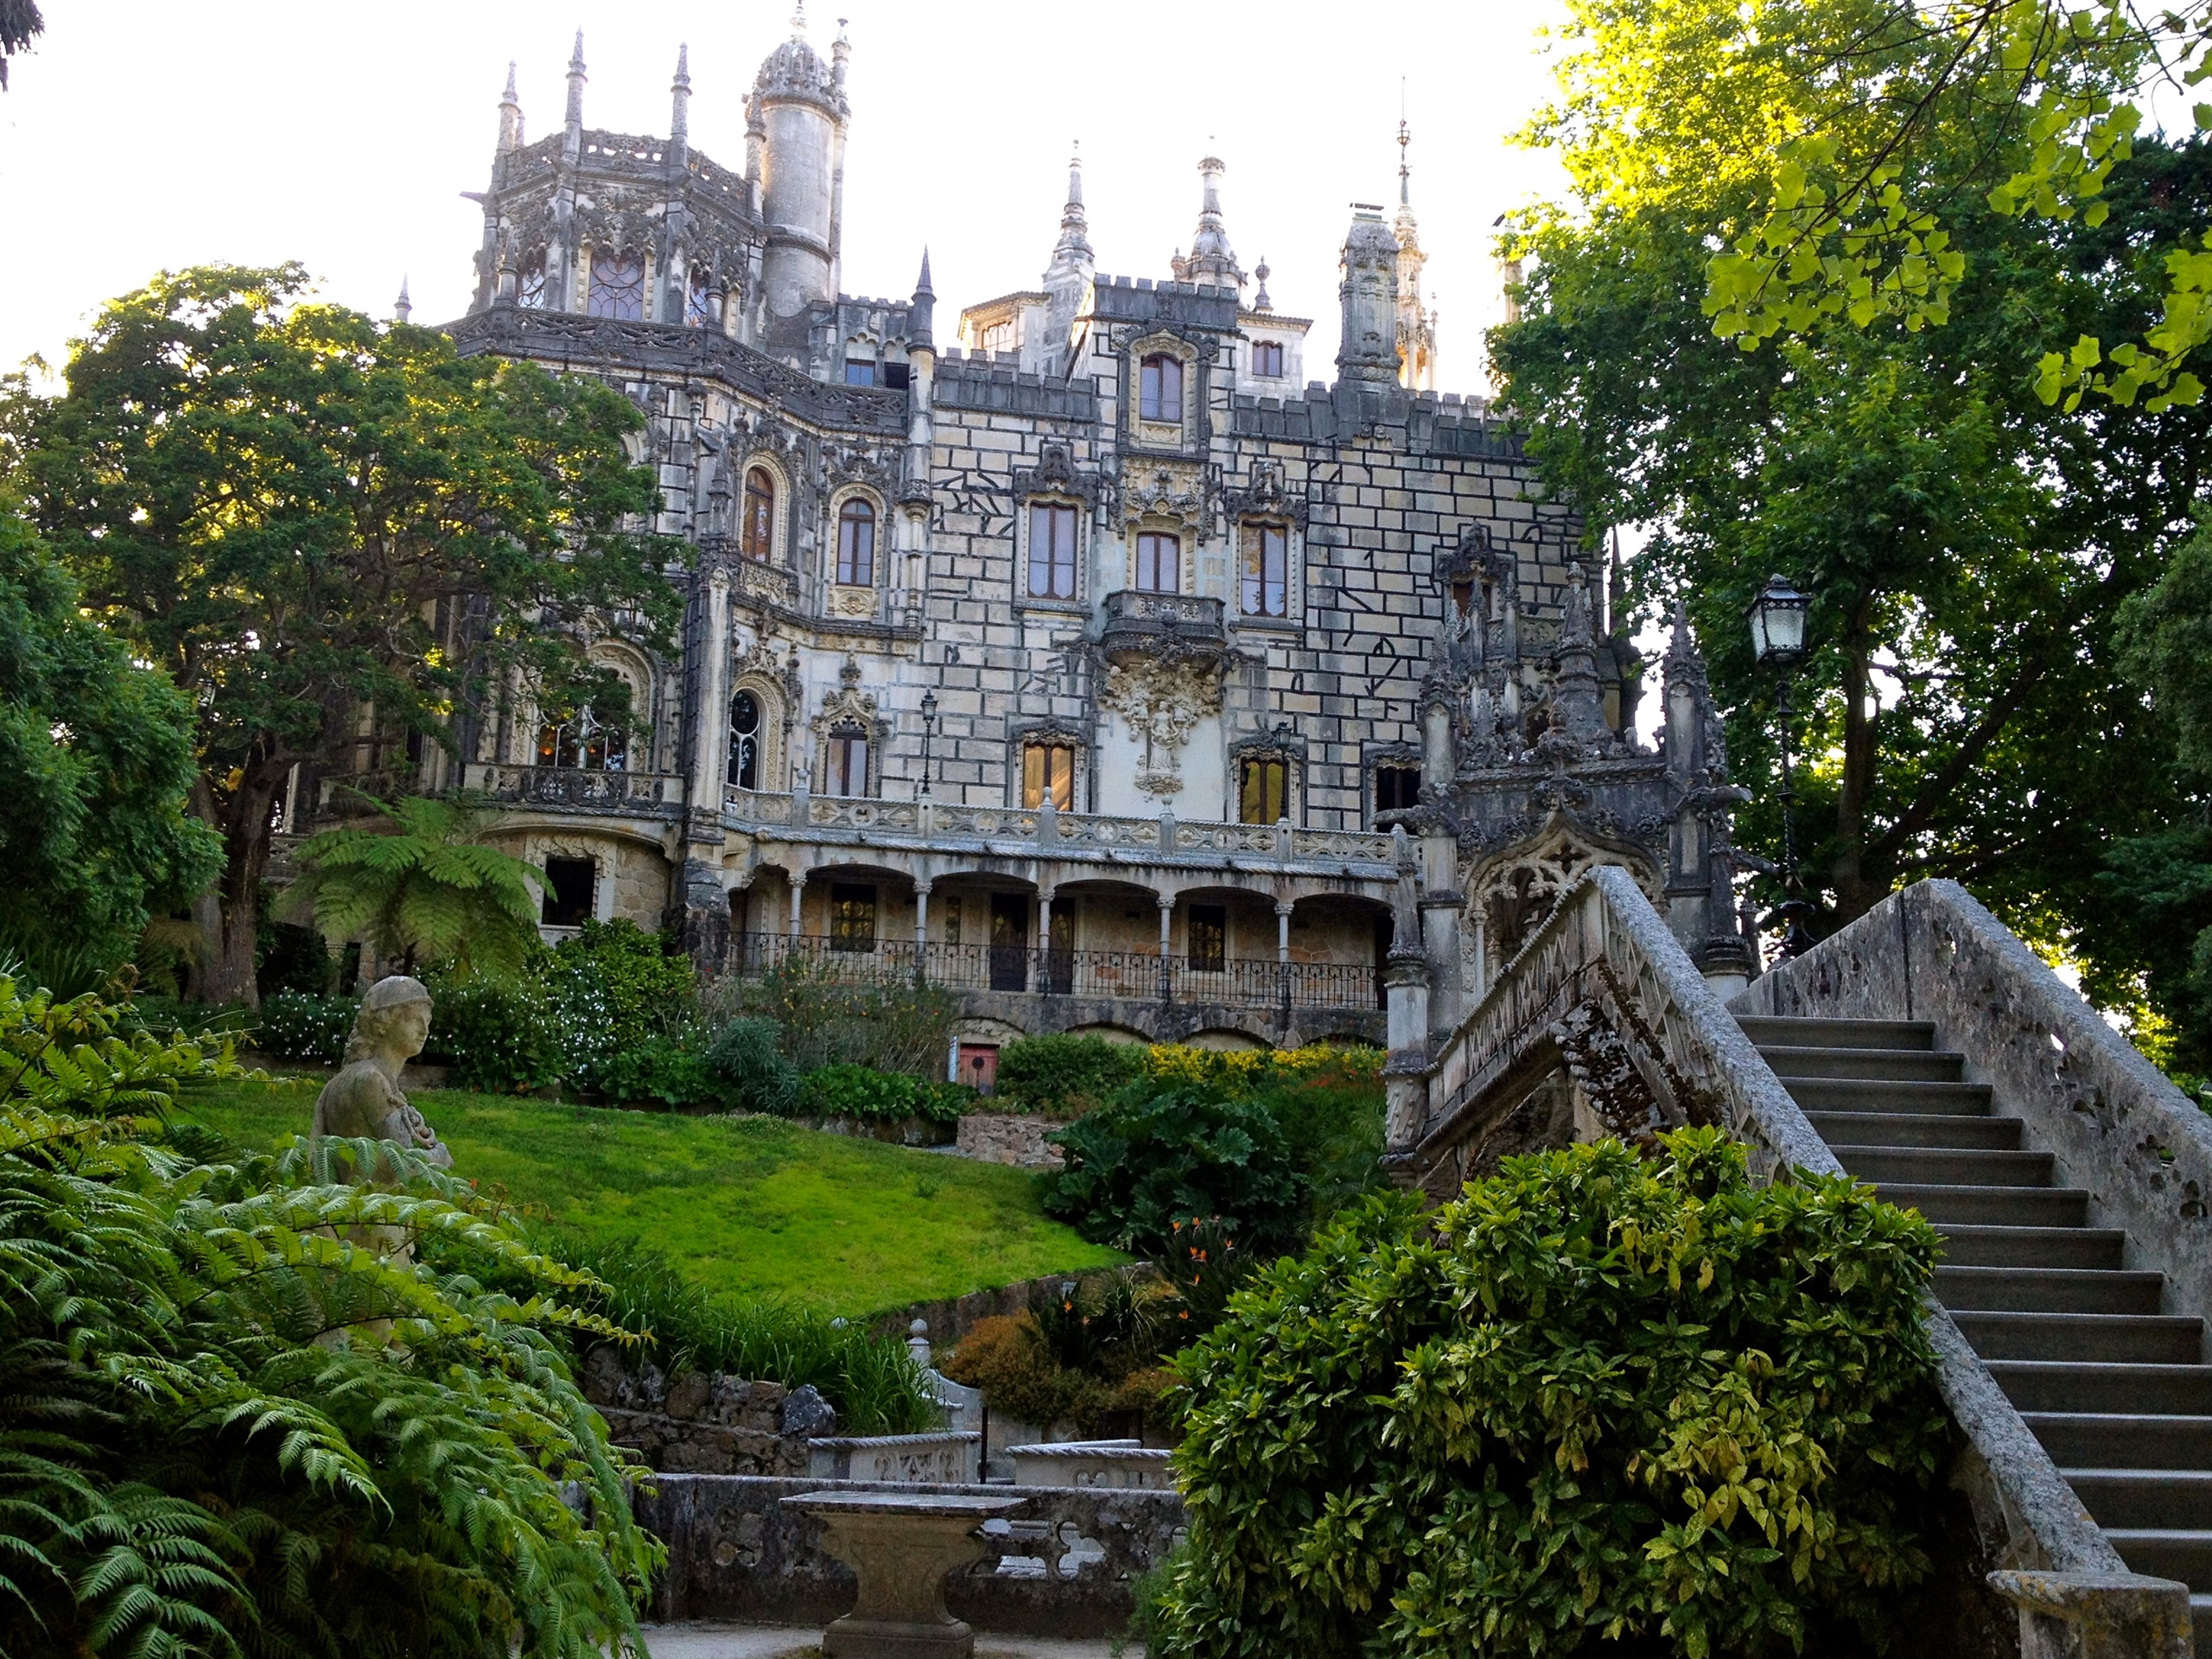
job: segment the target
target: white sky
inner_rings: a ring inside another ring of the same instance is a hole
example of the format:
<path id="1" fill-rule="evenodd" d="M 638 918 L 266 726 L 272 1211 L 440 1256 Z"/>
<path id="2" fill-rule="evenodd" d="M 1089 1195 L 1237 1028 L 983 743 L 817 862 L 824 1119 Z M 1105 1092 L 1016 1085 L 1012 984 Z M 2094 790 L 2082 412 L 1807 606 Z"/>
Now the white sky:
<path id="1" fill-rule="evenodd" d="M 945 340 L 959 307 L 1036 283 L 1056 235 L 1071 139 L 1082 140 L 1092 241 L 1102 272 L 1166 278 L 1170 252 L 1187 244 L 1199 205 L 1196 162 L 1211 145 L 1227 162 L 1224 208 L 1232 244 L 1248 270 L 1266 256 L 1277 310 L 1316 319 L 1306 356 L 1308 378 L 1334 378 L 1336 258 L 1354 200 L 1395 204 L 1401 79 L 1413 128 L 1414 197 L 1440 322 L 1440 388 L 1483 391 L 1479 332 L 1498 319 L 1491 223 L 1506 208 L 1559 186 L 1554 163 L 1504 143 L 1550 87 L 1536 30 L 1560 13 L 1560 0 L 1399 0 L 1376 6 L 1130 1 L 1117 6 L 1035 4 L 1033 0 L 814 0 L 811 38 L 824 53 L 842 11 L 853 40 L 842 285 L 855 295 L 905 296 L 928 243 Z M 743 168 L 742 93 L 788 27 L 789 1 L 702 7 L 653 0 L 518 6 L 473 0 L 247 5 L 230 0 L 42 0 L 49 28 L 0 103 L 0 366 L 40 352 L 54 363 L 99 303 L 168 266 L 301 259 L 336 300 L 384 316 L 405 274 L 420 323 L 454 317 L 467 302 L 481 214 L 458 193 L 486 185 L 507 61 L 517 59 L 528 137 L 558 128 L 571 32 L 585 29 L 587 125 L 664 135 L 677 42 L 690 45 L 692 143 L 728 168 Z"/>

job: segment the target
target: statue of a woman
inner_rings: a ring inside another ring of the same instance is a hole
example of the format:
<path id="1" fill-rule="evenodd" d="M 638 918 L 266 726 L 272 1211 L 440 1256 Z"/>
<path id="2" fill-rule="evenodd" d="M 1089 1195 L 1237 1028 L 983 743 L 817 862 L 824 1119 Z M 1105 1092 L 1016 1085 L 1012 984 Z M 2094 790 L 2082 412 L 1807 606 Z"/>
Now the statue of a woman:
<path id="1" fill-rule="evenodd" d="M 451 1154 L 397 1084 L 404 1064 L 424 1047 L 430 1027 L 432 1000 L 426 988 L 413 977 L 393 976 L 381 980 L 365 995 L 346 1050 L 344 1067 L 322 1089 L 315 1109 L 312 1135 L 384 1140 L 421 1151 L 435 1166 L 452 1167 Z"/>

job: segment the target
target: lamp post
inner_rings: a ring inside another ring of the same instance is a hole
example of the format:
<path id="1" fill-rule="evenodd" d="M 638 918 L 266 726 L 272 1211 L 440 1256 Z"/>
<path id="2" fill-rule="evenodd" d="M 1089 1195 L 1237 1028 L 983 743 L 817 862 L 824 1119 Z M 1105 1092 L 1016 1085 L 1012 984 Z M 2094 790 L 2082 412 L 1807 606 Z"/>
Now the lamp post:
<path id="1" fill-rule="evenodd" d="M 938 717 L 938 704 L 933 690 L 925 690 L 919 705 L 924 728 L 921 758 L 922 774 L 917 798 L 926 798 L 931 795 L 932 750 L 933 740 Z"/>
<path id="2" fill-rule="evenodd" d="M 1797 957 L 1813 943 L 1803 924 L 1809 906 L 1802 897 L 1794 841 L 1794 777 L 1791 741 L 1794 710 L 1789 701 L 1790 676 L 1805 656 L 1805 623 L 1811 599 L 1777 574 L 1754 598 L 1748 612 L 1757 664 L 1775 672 L 1777 685 L 1777 707 L 1781 738 L 1783 902 L 1776 913 L 1784 926 L 1779 953 L 1785 958 Z"/>

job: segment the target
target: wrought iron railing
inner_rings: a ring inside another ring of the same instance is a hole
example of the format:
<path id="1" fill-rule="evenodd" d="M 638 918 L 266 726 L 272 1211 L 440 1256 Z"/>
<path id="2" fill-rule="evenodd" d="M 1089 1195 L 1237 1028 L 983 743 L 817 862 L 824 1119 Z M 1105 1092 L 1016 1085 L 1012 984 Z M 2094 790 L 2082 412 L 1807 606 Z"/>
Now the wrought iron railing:
<path id="1" fill-rule="evenodd" d="M 958 991 L 991 991 L 1215 1004 L 1251 1008 L 1379 1009 L 1383 1004 L 1380 969 L 1365 964 L 1224 959 L 1211 965 L 1193 966 L 1185 952 L 1161 956 L 1155 950 L 1084 950 L 973 943 L 960 944 L 779 932 L 749 932 L 733 936 L 728 969 L 751 977 L 793 962 L 804 962 L 810 970 L 849 982 L 925 982 Z"/>

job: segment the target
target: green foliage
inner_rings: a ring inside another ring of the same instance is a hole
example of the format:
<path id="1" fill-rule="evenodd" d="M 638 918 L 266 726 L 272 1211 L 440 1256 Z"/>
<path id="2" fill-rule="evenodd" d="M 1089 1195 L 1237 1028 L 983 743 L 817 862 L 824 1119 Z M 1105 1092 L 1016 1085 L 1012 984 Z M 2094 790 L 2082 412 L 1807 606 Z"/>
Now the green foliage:
<path id="1" fill-rule="evenodd" d="M 1043 1429 L 1070 1422 L 1085 1434 L 1128 1430 L 1127 1417 L 1137 1414 L 1155 1428 L 1166 1427 L 1165 1395 L 1171 1379 L 1159 1364 L 1173 1339 L 1187 1334 L 1164 1319 L 1157 1285 L 1137 1283 L 1122 1272 L 1064 1281 L 1056 1293 L 1033 1290 L 1027 1307 L 1016 1316 L 995 1316 L 977 1321 L 944 1362 L 944 1375 L 983 1392 L 989 1410 Z"/>
<path id="2" fill-rule="evenodd" d="M 1280 1063 L 1254 1082 L 1252 1097 L 1273 1116 L 1307 1194 L 1310 1222 L 1316 1224 L 1368 1193 L 1389 1185 L 1380 1161 L 1385 1147 L 1386 1103 L 1379 1071 L 1382 1057 L 1381 1050 L 1346 1049 L 1328 1052 L 1321 1063 L 1312 1067 Z"/>
<path id="3" fill-rule="evenodd" d="M 645 932 L 631 921 L 619 918 L 610 922 L 587 921 L 576 934 L 561 941 L 542 969 L 563 1036 L 568 1074 L 582 1088 L 603 1093 L 606 1071 L 624 1053 L 641 1047 L 651 1039 L 687 1033 L 696 1020 L 696 981 L 690 960 L 663 937 Z"/>
<path id="4" fill-rule="evenodd" d="M 599 1091 L 610 1100 L 632 1104 L 651 1103 L 676 1109 L 737 1107 L 735 1091 L 709 1066 L 705 1052 L 691 1033 L 679 1035 L 656 1034 L 620 1051 L 601 1064 L 597 1075 Z"/>
<path id="5" fill-rule="evenodd" d="M 780 1116 L 790 1116 L 798 1109 L 800 1076 L 779 1052 L 780 1033 L 772 1020 L 742 1017 L 725 1022 L 705 1052 L 708 1067 L 725 1084 L 735 1109 Z"/>
<path id="6" fill-rule="evenodd" d="M 273 921 L 264 927 L 256 983 L 264 997 L 282 991 L 296 991 L 325 995 L 337 990 L 338 962 L 321 936 L 312 927 Z"/>
<path id="7" fill-rule="evenodd" d="M 193 772 L 191 709 L 162 674 L 134 665 L 125 647 L 79 613 L 77 590 L 0 487 L 0 856 L 9 877 L 0 887 L 0 953 L 26 961 L 45 982 L 75 989 L 96 988 L 127 961 L 153 913 L 187 901 L 215 871 L 220 853 L 213 836 L 184 810 Z"/>
<path id="8" fill-rule="evenodd" d="M 667 1373 L 690 1368 L 817 1389 L 838 1412 L 840 1432 L 864 1434 L 921 1433 L 940 1426 L 940 1416 L 903 1341 L 817 1310 L 769 1299 L 744 1299 L 710 1294 L 685 1275 L 666 1255 L 632 1237 L 588 1238 L 564 1229 L 543 1229 L 535 1237 L 546 1254 L 596 1280 L 588 1306 L 637 1338 L 636 1363 L 656 1362 Z"/>
<path id="9" fill-rule="evenodd" d="M 954 1122 L 976 1099 L 976 1090 L 964 1085 L 919 1081 L 904 1073 L 881 1071 L 859 1065 L 842 1064 L 817 1068 L 799 1079 L 797 1110 L 803 1115 L 821 1117 L 850 1116 L 868 1122 L 893 1122 L 915 1117 L 935 1122 Z"/>
<path id="10" fill-rule="evenodd" d="M 402 1153 L 405 1179 L 388 1187 L 334 1183 L 328 1157 L 371 1155 L 360 1142 L 205 1165 L 160 1127 L 181 1087 L 236 1074 L 236 1066 L 190 1044 L 118 1035 L 118 1015 L 91 997 L 61 1004 L 0 978 L 0 1041 L 13 1061 L 0 1104 L 0 1473 L 7 1490 L 8 1551 L 0 1572 L 0 1650 L 118 1656 L 397 1656 L 425 1652 L 587 1659 L 643 1651 L 634 1620 L 660 1550 L 632 1521 L 626 1485 L 634 1476 L 571 1381 L 547 1330 L 618 1334 L 573 1303 L 592 1282 L 530 1249 L 467 1188 Z M 353 1242 L 386 1233 L 435 1245 L 461 1271 L 415 1263 Z M 526 1300 L 480 1287 L 493 1272 L 527 1284 Z"/>
<path id="11" fill-rule="evenodd" d="M 1812 1633 L 1900 1630 L 1927 1561 L 1914 1529 L 1948 1438 L 1919 1306 L 1938 1248 L 1932 1228 L 1841 1177 L 1753 1188 L 1738 1149 L 1713 1130 L 1669 1136 L 1663 1160 L 1646 1164 L 1614 1141 L 1519 1160 L 1432 1215 L 1405 1197 L 1377 1198 L 1338 1219 L 1306 1255 L 1267 1268 L 1220 1326 L 1179 1360 L 1188 1433 L 1177 1461 L 1192 1519 L 1189 1554 L 1173 1567 L 1153 1650 L 1166 1658 L 1285 1653 L 1444 1656 L 1602 1651 L 1601 1643 L 1692 1656 L 1789 1650 Z"/>
<path id="12" fill-rule="evenodd" d="M 1178 1223 L 1217 1217 L 1249 1248 L 1265 1252 L 1292 1247 L 1300 1237 L 1308 1194 L 1276 1119 L 1267 1106 L 1248 1096 L 1226 1096 L 1193 1083 L 1133 1090 L 1046 1137 L 1063 1149 L 1065 1167 L 1049 1177 L 1045 1200 L 1046 1213 L 1068 1220 L 1089 1238 L 1144 1254 L 1167 1248 Z"/>
<path id="13" fill-rule="evenodd" d="M 624 443 L 645 419 L 620 391 L 587 376 L 556 377 L 527 363 L 460 355 L 446 335 L 312 302 L 304 272 L 296 264 L 267 270 L 216 265 L 165 274 L 108 305 L 72 352 L 58 398 L 18 388 L 6 417 L 19 441 L 13 469 L 29 512 L 96 612 L 183 690 L 197 715 L 195 810 L 224 839 L 219 928 L 204 964 L 210 1001 L 250 1001 L 259 888 L 270 853 L 273 807 L 295 764 L 390 776 L 412 734 L 446 744 L 455 704 L 493 709 L 517 686 L 548 706 L 620 704 L 614 677 L 587 663 L 576 630 L 546 620 L 632 614 L 649 642 L 664 642 L 682 601 L 663 572 L 673 545 L 625 526 L 659 504 L 652 473 L 632 466 Z"/>
<path id="14" fill-rule="evenodd" d="M 283 1058 L 334 1065 L 340 1064 L 359 1005 L 356 998 L 283 991 L 267 997 L 262 1003 L 257 1018 L 257 1046 L 264 1052 Z M 447 1010 L 442 1002 L 436 1010 L 439 1021 L 443 1022 Z"/>
<path id="15" fill-rule="evenodd" d="M 35 38 L 44 30 L 44 21 L 34 0 L 0 0 L 0 91 L 7 90 L 9 59 L 27 50 Z"/>
<path id="16" fill-rule="evenodd" d="M 883 976 L 854 977 L 835 957 L 792 957 L 754 977 L 728 976 L 713 986 L 706 999 L 707 1012 L 715 1020 L 744 1017 L 767 1019 L 777 1024 L 785 1058 L 802 1073 L 833 1065 L 861 1065 L 926 1080 L 942 1076 L 959 998 L 941 987 Z"/>
<path id="17" fill-rule="evenodd" d="M 435 999 L 432 1026 L 423 1059 L 449 1065 L 459 1085 L 498 1093 L 527 1092 L 559 1084 L 569 1075 L 568 1053 L 562 1024 L 539 957 L 532 959 L 532 967 L 513 979 L 452 982 L 435 973 L 428 980 Z"/>
<path id="18" fill-rule="evenodd" d="M 995 1108 L 1072 1116 L 1096 1106 L 1143 1073 L 1147 1052 L 1143 1046 L 1110 1042 L 1096 1036 L 1051 1034 L 1017 1039 L 1004 1046 L 1000 1052 L 993 1102 Z"/>
<path id="19" fill-rule="evenodd" d="M 401 959 L 404 972 L 433 963 L 448 965 L 455 979 L 508 976 L 519 970 L 537 945 L 537 893 L 543 877 L 532 866 L 480 843 L 492 815 L 467 801 L 411 797 L 390 804 L 365 796 L 365 804 L 388 821 L 389 830 L 340 827 L 312 836 L 295 855 L 298 874 L 287 894 L 287 907 L 295 918 L 312 917 L 324 934 L 341 938 L 361 934 L 378 957 Z"/>

